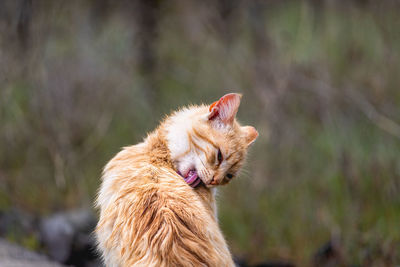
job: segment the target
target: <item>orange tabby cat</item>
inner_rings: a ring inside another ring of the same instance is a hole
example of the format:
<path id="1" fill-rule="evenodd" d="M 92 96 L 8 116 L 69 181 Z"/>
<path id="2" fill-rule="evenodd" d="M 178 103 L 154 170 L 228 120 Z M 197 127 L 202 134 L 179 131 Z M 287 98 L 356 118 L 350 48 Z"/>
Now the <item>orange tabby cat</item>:
<path id="1" fill-rule="evenodd" d="M 227 94 L 210 106 L 192 106 L 178 111 L 166 118 L 156 130 L 148 135 L 142 143 L 124 148 L 105 166 L 102 183 L 96 204 L 100 209 L 100 217 L 96 230 L 99 249 L 107 266 L 234 266 L 232 258 L 217 221 L 214 187 L 228 183 L 238 172 L 243 163 L 248 147 L 257 138 L 258 134 L 254 127 L 249 126 L 241 127 L 235 117 L 242 97 L 238 94 Z"/>

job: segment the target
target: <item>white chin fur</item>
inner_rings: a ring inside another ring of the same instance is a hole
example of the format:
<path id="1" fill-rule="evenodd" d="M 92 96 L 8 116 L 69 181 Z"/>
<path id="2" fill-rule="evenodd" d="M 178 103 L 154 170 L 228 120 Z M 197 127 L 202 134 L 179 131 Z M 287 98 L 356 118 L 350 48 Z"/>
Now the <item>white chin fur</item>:
<path id="1" fill-rule="evenodd" d="M 187 172 L 195 167 L 195 156 L 192 151 L 188 154 L 184 155 L 190 148 L 188 137 L 187 133 L 192 130 L 196 115 L 200 111 L 197 109 L 185 109 L 173 115 L 170 119 L 170 122 L 167 127 L 167 135 L 168 147 L 170 151 L 172 160 L 176 166 L 175 166 L 182 174 Z"/>
<path id="2" fill-rule="evenodd" d="M 191 169 L 196 169 L 197 172 L 201 180 L 205 183 L 209 182 L 208 179 L 210 173 L 207 170 L 206 166 L 202 164 L 206 162 L 206 158 L 203 152 L 197 151 L 192 147 L 190 145 L 188 137 L 188 133 L 192 131 L 195 123 L 204 123 L 200 122 L 204 116 L 200 115 L 203 111 L 206 115 L 208 111 L 201 107 L 197 109 L 185 109 L 177 113 L 170 118 L 170 121 L 167 126 L 167 137 L 168 147 L 171 154 L 171 158 L 175 165 L 175 167 L 184 177 Z M 201 140 L 196 139 L 195 142 L 202 147 L 208 146 L 210 145 Z M 189 153 L 186 152 L 191 149 Z"/>

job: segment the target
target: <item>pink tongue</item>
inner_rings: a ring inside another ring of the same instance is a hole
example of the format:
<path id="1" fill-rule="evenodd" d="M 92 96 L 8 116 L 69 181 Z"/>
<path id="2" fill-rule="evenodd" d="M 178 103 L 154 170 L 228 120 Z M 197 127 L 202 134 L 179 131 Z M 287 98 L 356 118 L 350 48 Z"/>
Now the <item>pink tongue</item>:
<path id="1" fill-rule="evenodd" d="M 187 183 L 193 187 L 197 186 L 200 182 L 200 179 L 199 179 L 196 171 L 192 170 L 190 170 L 186 178 L 183 179 L 187 182 Z"/>
<path id="2" fill-rule="evenodd" d="M 199 185 L 201 181 L 199 177 L 193 184 L 190 185 L 194 188 L 198 185 Z"/>

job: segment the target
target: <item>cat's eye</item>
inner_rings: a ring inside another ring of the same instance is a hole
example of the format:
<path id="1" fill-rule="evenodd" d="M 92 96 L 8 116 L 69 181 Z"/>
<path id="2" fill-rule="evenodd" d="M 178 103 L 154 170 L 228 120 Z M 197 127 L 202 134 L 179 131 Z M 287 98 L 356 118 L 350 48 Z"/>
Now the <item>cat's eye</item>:
<path id="1" fill-rule="evenodd" d="M 233 174 L 228 173 L 226 176 L 228 179 L 232 179 L 233 178 Z"/>
<path id="2" fill-rule="evenodd" d="M 223 157 L 220 149 L 218 149 L 218 153 L 217 158 L 218 160 L 218 164 L 222 164 L 221 163 L 223 159 Z"/>

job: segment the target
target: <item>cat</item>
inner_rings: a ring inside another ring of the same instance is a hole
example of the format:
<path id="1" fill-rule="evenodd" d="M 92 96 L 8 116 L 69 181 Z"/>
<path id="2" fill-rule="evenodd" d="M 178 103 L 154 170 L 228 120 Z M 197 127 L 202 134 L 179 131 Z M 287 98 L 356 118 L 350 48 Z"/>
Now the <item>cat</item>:
<path id="1" fill-rule="evenodd" d="M 95 205 L 100 209 L 100 217 L 95 232 L 99 248 L 106 266 L 234 266 L 231 254 L 218 224 L 216 202 L 214 196 L 215 187 L 229 183 L 238 173 L 243 163 L 249 146 L 256 140 L 258 133 L 253 126 L 241 126 L 235 119 L 240 103 L 241 94 L 231 93 L 210 105 L 190 106 L 177 111 L 165 119 L 156 130 L 149 134 L 142 143 L 124 148 L 104 168 L 101 185 Z"/>

